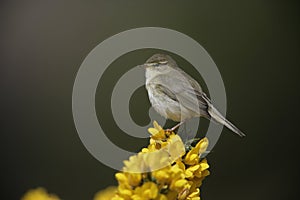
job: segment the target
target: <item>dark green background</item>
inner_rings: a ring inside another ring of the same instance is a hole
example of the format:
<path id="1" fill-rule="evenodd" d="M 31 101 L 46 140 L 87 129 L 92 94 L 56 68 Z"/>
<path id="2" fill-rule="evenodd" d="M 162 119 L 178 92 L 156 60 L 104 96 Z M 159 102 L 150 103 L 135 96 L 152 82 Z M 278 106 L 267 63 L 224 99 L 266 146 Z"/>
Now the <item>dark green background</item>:
<path id="1" fill-rule="evenodd" d="M 299 174 L 298 162 L 299 118 L 299 44 L 299 4 L 295 1 L 264 1 L 260 0 L 244 1 L 239 0 L 223 1 L 210 0 L 186 1 L 139 1 L 135 0 L 119 1 L 62 1 L 28 0 L 26 1 L 2 1 L 0 10 L 1 78 L 1 163 L 2 199 L 19 199 L 24 192 L 31 188 L 42 186 L 66 200 L 80 200 L 91 199 L 97 191 L 109 185 L 117 184 L 114 178 L 115 171 L 103 165 L 89 154 L 79 139 L 73 122 L 71 106 L 72 87 L 77 71 L 83 60 L 94 47 L 107 38 L 122 31 L 138 27 L 152 26 L 170 28 L 188 35 L 200 43 L 209 53 L 219 68 L 223 78 L 227 94 L 228 115 L 248 136 L 242 139 L 225 129 L 214 150 L 208 157 L 211 168 L 211 175 L 206 180 L 202 188 L 202 197 L 207 200 L 220 199 L 291 199 L 295 196 Z M 99 120 L 114 143 L 128 150 L 138 151 L 147 141 L 128 137 L 115 126 L 110 113 L 110 96 L 113 85 L 123 73 L 132 67 L 145 61 L 155 50 L 140 50 L 121 57 L 112 64 L 99 84 L 96 98 L 97 116 L 108 116 Z M 145 91 L 142 87 L 133 95 L 130 107 L 133 118 L 138 124 L 148 124 L 147 109 L 149 105 Z M 201 82 L 200 75 L 192 75 Z M 199 132 L 204 132 L 207 122 L 203 127 Z M 185 61 L 177 57 L 181 64 Z M 186 70 L 191 73 L 191 69 Z"/>

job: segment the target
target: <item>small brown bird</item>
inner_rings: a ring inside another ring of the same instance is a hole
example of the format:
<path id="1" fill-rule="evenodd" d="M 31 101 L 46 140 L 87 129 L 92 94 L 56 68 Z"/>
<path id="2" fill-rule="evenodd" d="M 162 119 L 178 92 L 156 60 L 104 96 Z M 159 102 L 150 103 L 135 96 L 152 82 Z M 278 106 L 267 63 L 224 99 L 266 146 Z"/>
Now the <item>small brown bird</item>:
<path id="1" fill-rule="evenodd" d="M 173 131 L 188 119 L 195 117 L 204 117 L 224 125 L 235 133 L 242 137 L 246 135 L 229 121 L 212 105 L 211 101 L 202 90 L 198 82 L 178 67 L 176 63 L 170 56 L 162 54 L 155 54 L 147 60 L 145 64 L 146 72 L 146 88 L 148 92 L 149 99 L 154 109 L 161 115 L 166 118 L 180 123 L 175 126 L 171 129 Z"/>

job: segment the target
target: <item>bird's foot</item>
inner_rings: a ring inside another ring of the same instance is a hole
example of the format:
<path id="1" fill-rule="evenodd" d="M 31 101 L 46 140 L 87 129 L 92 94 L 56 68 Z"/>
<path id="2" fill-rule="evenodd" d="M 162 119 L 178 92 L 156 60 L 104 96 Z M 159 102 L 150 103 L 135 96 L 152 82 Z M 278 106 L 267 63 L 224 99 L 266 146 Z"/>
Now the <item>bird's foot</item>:
<path id="1" fill-rule="evenodd" d="M 179 123 L 170 129 L 166 129 L 166 132 L 174 132 L 178 127 L 184 123 L 184 121 L 183 121 Z"/>

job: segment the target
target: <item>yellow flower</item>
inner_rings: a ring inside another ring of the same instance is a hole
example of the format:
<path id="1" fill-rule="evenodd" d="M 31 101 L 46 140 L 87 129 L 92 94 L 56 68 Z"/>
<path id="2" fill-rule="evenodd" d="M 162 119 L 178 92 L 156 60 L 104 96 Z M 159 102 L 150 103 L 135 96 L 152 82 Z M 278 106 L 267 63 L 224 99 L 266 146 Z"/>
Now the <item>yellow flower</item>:
<path id="1" fill-rule="evenodd" d="M 20 199 L 23 200 L 59 200 L 59 199 L 56 195 L 52 194 L 48 194 L 46 190 L 42 188 L 38 188 L 36 189 L 30 190 Z"/>
<path id="2" fill-rule="evenodd" d="M 187 168 L 185 172 L 186 179 L 187 178 L 193 178 L 195 173 L 200 167 L 200 165 L 198 164 Z"/>
<path id="3" fill-rule="evenodd" d="M 130 197 L 131 197 L 133 193 L 132 189 L 128 188 L 121 184 L 119 184 L 117 194 L 121 196 L 119 197 L 123 197 L 125 199 L 130 199 Z"/>
<path id="4" fill-rule="evenodd" d="M 201 154 L 205 152 L 207 147 L 208 147 L 208 139 L 206 138 L 204 138 L 198 142 L 196 146 L 189 151 L 186 156 L 184 162 L 188 165 L 194 165 L 198 163 L 199 163 L 200 158 Z"/>
<path id="5" fill-rule="evenodd" d="M 200 157 L 204 152 L 205 152 L 209 144 L 209 142 L 207 138 L 206 137 L 202 139 L 196 144 L 195 149 L 197 149 Z"/>
<path id="6" fill-rule="evenodd" d="M 168 147 L 168 151 L 170 156 L 171 161 L 173 161 L 177 160 L 177 159 L 182 157 L 185 153 L 185 147 L 181 139 L 178 135 L 170 135 L 169 143 Z"/>
<path id="7" fill-rule="evenodd" d="M 159 170 L 153 171 L 151 175 L 152 175 L 152 176 L 158 184 L 164 185 L 167 184 L 171 182 L 170 166 L 168 166 L 164 168 Z"/>
<path id="8" fill-rule="evenodd" d="M 132 197 L 133 200 L 146 200 L 155 199 L 158 195 L 158 188 L 156 184 L 152 182 L 145 182 L 141 187 L 137 187 L 134 191 L 134 195 Z"/>
<path id="9" fill-rule="evenodd" d="M 186 199 L 189 200 L 200 200 L 200 196 L 199 198 L 200 194 L 200 190 L 201 189 L 197 188 L 195 190 L 190 192 L 190 193 L 187 197 Z"/>
<path id="10" fill-rule="evenodd" d="M 115 196 L 117 189 L 117 187 L 113 186 L 109 186 L 111 187 L 107 187 L 107 188 L 96 193 L 94 197 L 94 200 L 106 200 L 111 199 Z"/>
<path id="11" fill-rule="evenodd" d="M 155 120 L 153 123 L 154 128 L 149 128 L 148 131 L 152 136 L 152 138 L 150 139 L 155 140 L 162 140 L 166 139 L 166 135 L 165 132 L 159 124 L 158 126 L 158 124 Z"/>

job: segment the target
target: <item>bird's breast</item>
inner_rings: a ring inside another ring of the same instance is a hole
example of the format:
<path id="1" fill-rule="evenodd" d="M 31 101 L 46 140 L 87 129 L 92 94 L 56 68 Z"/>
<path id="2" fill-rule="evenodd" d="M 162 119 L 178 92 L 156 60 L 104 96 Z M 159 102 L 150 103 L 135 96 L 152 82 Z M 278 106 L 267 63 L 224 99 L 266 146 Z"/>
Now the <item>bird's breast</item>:
<path id="1" fill-rule="evenodd" d="M 159 90 L 156 89 L 156 85 L 150 83 L 145 85 L 148 92 L 149 99 L 152 106 L 155 110 L 157 112 L 162 116 L 165 118 L 178 122 L 191 117 L 190 115 L 189 117 L 189 112 L 185 110 L 183 106 L 180 106 L 179 102 L 175 101 Z"/>

